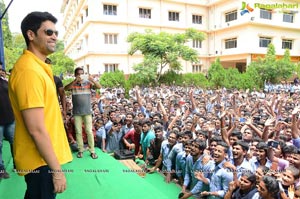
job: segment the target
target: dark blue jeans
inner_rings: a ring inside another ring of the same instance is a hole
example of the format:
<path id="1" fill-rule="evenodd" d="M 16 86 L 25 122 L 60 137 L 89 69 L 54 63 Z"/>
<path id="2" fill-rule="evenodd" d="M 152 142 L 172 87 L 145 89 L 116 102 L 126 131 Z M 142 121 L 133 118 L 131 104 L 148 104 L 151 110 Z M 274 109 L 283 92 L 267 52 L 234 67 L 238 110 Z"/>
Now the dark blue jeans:
<path id="1" fill-rule="evenodd" d="M 1 170 L 5 169 L 4 164 L 2 157 L 2 152 L 3 140 L 4 138 L 7 139 L 10 145 L 11 153 L 13 158 L 13 151 L 12 153 L 13 148 L 14 134 L 15 126 L 15 122 L 12 122 L 12 123 L 4 125 L 0 125 L 0 170 Z"/>
<path id="2" fill-rule="evenodd" d="M 43 166 L 38 168 L 31 173 L 25 175 L 25 180 L 27 185 L 27 189 L 25 194 L 24 199 L 54 199 L 56 198 L 56 194 L 54 192 L 54 187 L 52 179 L 52 175 L 48 166 Z"/>

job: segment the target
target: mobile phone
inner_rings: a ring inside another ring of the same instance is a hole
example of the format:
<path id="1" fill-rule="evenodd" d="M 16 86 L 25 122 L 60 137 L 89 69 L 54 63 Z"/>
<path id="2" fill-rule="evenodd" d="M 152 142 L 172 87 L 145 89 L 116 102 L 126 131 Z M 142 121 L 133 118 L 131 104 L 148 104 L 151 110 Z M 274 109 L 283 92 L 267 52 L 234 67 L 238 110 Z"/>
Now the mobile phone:
<path id="1" fill-rule="evenodd" d="M 85 75 L 81 75 L 81 79 L 85 80 L 86 82 L 88 79 L 88 75 L 87 74 Z"/>
<path id="2" fill-rule="evenodd" d="M 246 122 L 246 118 L 241 118 L 240 117 L 239 122 L 244 123 Z"/>
<path id="3" fill-rule="evenodd" d="M 278 148 L 278 143 L 279 145 L 278 141 L 269 141 L 268 144 L 269 147 Z"/>

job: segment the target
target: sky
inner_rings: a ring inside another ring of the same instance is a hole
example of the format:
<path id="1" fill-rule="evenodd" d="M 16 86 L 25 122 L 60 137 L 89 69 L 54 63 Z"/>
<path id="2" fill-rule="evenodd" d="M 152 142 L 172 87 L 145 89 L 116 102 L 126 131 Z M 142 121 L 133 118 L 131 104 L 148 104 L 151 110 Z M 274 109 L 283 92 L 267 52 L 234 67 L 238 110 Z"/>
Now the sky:
<path id="1" fill-rule="evenodd" d="M 58 20 L 56 27 L 59 32 L 63 32 L 62 23 L 62 15 L 60 12 L 61 7 L 63 0 L 13 0 L 8 10 L 9 24 L 10 29 L 12 33 L 21 33 L 21 29 L 20 28 L 21 22 L 25 16 L 29 13 L 33 11 L 45 11 L 49 12 L 55 16 Z M 8 6 L 9 2 L 11 2 L 11 0 L 4 0 L 6 7 Z M 59 34 L 60 38 L 63 34 Z"/>

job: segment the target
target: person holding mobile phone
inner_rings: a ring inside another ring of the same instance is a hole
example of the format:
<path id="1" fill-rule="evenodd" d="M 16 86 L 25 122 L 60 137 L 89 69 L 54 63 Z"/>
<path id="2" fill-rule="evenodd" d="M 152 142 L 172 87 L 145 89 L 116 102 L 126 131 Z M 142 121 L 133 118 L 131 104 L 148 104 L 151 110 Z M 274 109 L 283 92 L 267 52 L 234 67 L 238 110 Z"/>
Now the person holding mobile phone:
<path id="1" fill-rule="evenodd" d="M 289 166 L 289 162 L 287 160 L 282 157 L 282 152 L 283 148 L 287 145 L 285 143 L 281 141 L 269 140 L 268 143 L 268 147 L 267 154 L 268 158 L 272 163 L 271 167 L 269 168 L 272 170 L 283 170 Z"/>
<path id="2" fill-rule="evenodd" d="M 77 67 L 74 73 L 76 79 L 64 87 L 65 90 L 72 90 L 72 96 L 73 110 L 74 120 L 76 135 L 76 140 L 78 145 L 79 151 L 76 158 L 83 158 L 84 145 L 82 135 L 82 126 L 84 122 L 85 131 L 87 135 L 88 139 L 88 143 L 90 152 L 91 159 L 97 159 L 98 157 L 95 152 L 94 143 L 94 136 L 92 130 L 92 116 L 91 89 L 94 87 L 99 89 L 101 87 L 99 83 L 95 81 L 90 75 L 87 81 L 86 78 L 88 78 L 84 76 L 84 72 L 83 68 Z"/>

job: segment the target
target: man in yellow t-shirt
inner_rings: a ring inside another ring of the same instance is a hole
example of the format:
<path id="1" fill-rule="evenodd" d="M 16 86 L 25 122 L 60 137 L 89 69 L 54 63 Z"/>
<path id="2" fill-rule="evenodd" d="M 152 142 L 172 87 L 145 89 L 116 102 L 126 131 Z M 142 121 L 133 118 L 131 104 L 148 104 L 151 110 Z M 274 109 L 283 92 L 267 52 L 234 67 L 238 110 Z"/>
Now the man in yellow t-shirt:
<path id="1" fill-rule="evenodd" d="M 58 102 L 56 94 L 56 90 L 50 63 L 47 56 L 55 51 L 58 33 L 55 28 L 55 24 L 57 20 L 53 15 L 47 12 L 32 12 L 23 19 L 21 26 L 23 36 L 26 42 L 27 48 L 15 64 L 9 80 L 9 95 L 16 121 L 16 125 L 14 143 L 14 158 L 18 175 L 25 175 L 25 180 L 27 185 L 27 189 L 25 195 L 26 199 L 51 199 L 56 197 L 56 193 L 63 193 L 66 189 L 66 179 L 60 165 L 72 161 L 72 155 L 68 143 Z"/>

